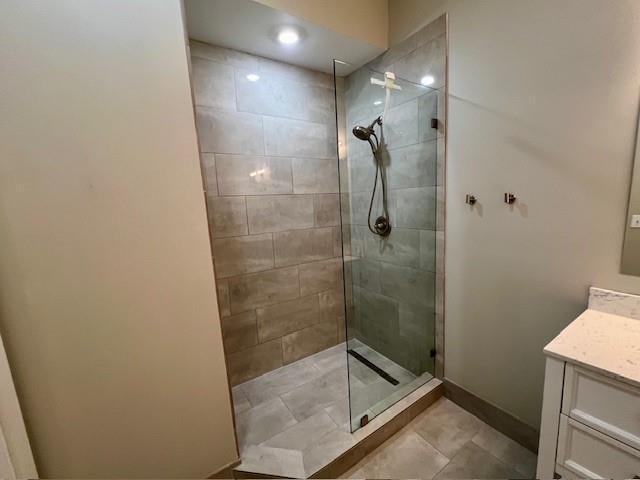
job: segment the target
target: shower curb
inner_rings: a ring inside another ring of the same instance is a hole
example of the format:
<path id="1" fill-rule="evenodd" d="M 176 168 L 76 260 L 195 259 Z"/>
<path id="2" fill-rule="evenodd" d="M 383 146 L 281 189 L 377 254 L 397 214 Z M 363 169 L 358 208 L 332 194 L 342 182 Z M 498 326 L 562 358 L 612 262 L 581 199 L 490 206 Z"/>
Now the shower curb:
<path id="1" fill-rule="evenodd" d="M 337 478 L 348 470 L 405 426 L 418 415 L 444 395 L 444 386 L 438 379 L 432 379 L 431 381 L 414 391 L 405 398 L 391 407 L 373 420 L 366 426 L 362 430 L 372 427 L 372 431 L 355 445 L 315 473 L 309 478 Z M 414 394 L 418 393 L 429 386 L 433 386 L 428 391 L 405 406 L 405 401 L 410 401 Z M 379 425 L 374 421 L 382 416 L 386 416 L 386 412 L 390 418 Z"/>
<path id="2" fill-rule="evenodd" d="M 307 478 L 337 478 L 352 467 L 405 426 L 418 415 L 444 395 L 444 384 L 439 380 L 435 378 L 418 388 L 377 416 L 371 422 L 354 433 L 359 439 L 356 443 L 329 463 L 312 474 Z M 234 477 L 238 479 L 261 478 L 289 478 L 287 477 L 251 472 L 238 469 L 234 469 Z"/>

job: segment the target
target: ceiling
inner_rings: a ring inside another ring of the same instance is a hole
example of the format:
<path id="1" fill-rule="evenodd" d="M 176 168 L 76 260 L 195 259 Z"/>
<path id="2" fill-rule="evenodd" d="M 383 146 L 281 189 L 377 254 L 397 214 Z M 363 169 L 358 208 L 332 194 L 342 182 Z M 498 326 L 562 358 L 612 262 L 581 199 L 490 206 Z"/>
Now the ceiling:
<path id="1" fill-rule="evenodd" d="M 332 74 L 334 58 L 350 64 L 341 68 L 341 74 L 348 74 L 383 52 L 383 49 L 357 39 L 334 32 L 283 12 L 249 0 L 185 0 L 187 26 L 189 38 L 211 44 L 239 50 L 296 65 Z M 299 44 L 287 46 L 280 44 L 274 39 L 280 26 L 294 26 L 302 31 L 303 36 Z"/>

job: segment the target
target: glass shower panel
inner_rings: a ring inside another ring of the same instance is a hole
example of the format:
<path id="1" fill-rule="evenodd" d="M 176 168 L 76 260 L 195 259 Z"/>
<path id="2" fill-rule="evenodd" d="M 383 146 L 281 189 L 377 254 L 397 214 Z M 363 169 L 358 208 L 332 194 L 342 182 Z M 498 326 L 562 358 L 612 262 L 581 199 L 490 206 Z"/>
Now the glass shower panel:
<path id="1" fill-rule="evenodd" d="M 343 65 L 336 64 L 336 96 L 338 117 L 341 217 L 346 307 L 346 342 L 349 376 L 350 417 L 352 432 L 434 377 L 435 337 L 436 180 L 438 91 L 397 77 L 393 83 L 397 88 L 385 88 L 385 74 L 364 67 L 344 76 L 339 75 Z"/>

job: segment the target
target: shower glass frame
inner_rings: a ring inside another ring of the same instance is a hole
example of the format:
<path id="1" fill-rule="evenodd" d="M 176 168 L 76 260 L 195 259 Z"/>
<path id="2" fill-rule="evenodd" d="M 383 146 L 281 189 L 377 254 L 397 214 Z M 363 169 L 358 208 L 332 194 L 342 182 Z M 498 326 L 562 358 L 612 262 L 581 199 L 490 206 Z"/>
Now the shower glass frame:
<path id="1" fill-rule="evenodd" d="M 397 77 L 395 82 L 402 90 L 392 90 L 387 122 L 375 127 L 381 146 L 380 153 L 389 190 L 391 234 L 387 237 L 377 236 L 369 231 L 363 216 L 367 214 L 375 169 L 369 143 L 353 136 L 352 130 L 355 125 L 369 126 L 378 115 L 382 115 L 385 105 L 385 88 L 371 83 L 370 78 L 384 80 L 384 73 L 363 67 L 347 75 L 340 75 L 346 64 L 334 60 L 334 75 L 343 271 L 344 303 L 350 427 L 353 432 L 435 376 L 435 345 L 436 233 L 437 199 L 436 195 L 438 90 Z M 379 181 L 371 218 L 381 215 Z"/>

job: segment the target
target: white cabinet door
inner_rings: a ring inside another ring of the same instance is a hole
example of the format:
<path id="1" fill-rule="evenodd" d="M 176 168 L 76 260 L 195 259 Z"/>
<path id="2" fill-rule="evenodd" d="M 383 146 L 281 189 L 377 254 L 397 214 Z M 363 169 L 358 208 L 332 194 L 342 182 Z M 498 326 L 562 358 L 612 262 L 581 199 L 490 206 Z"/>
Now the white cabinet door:
<path id="1" fill-rule="evenodd" d="M 640 474 L 640 451 L 639 451 L 562 414 L 560 420 L 560 428 L 558 441 L 557 462 L 560 466 L 581 478 L 594 479 L 610 478 L 615 479 L 629 479 Z"/>
<path id="2" fill-rule="evenodd" d="M 634 387 L 614 380 L 594 372 L 586 370 L 575 365 L 567 364 L 565 371 L 564 390 L 562 413 L 614 438 L 640 451 L 640 390 Z"/>

